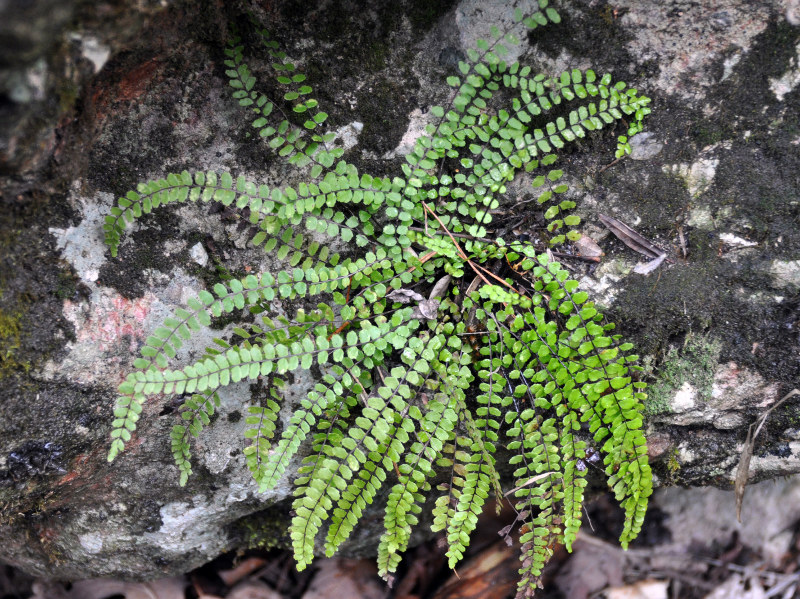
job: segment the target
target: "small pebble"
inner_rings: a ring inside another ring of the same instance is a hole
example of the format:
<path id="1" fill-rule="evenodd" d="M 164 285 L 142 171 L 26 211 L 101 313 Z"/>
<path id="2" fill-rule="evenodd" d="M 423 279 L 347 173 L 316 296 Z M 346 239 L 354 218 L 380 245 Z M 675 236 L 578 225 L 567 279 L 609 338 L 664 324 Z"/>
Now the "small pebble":
<path id="1" fill-rule="evenodd" d="M 208 262 L 208 255 L 206 251 L 200 242 L 199 242 L 190 248 L 190 255 L 191 259 L 202 267 L 206 266 Z"/>
<path id="2" fill-rule="evenodd" d="M 630 156 L 633 160 L 648 160 L 660 153 L 665 145 L 657 140 L 654 133 L 648 132 L 642 132 L 631 137 L 629 141 L 632 149 Z"/>

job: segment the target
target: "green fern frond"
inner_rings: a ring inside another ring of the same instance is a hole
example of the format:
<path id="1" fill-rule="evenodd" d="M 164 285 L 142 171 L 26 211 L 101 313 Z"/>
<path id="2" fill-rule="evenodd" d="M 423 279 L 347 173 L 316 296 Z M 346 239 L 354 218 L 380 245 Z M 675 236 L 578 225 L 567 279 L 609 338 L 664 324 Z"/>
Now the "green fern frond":
<path id="1" fill-rule="evenodd" d="M 332 133 L 320 133 L 316 131 L 324 125 L 328 115 L 320 110 L 316 99 L 310 96 L 313 90 L 306 82 L 305 75 L 296 71 L 295 65 L 287 60 L 285 53 L 281 52 L 266 30 L 261 29 L 257 33 L 273 61 L 272 66 L 276 74 L 275 81 L 284 88 L 281 103 L 254 89 L 257 82 L 243 58 L 243 48 L 238 37 L 233 38 L 225 52 L 228 58 L 225 62 L 230 85 L 234 90 L 233 97 L 238 100 L 240 105 L 250 107 L 257 116 L 251 123 L 270 148 L 294 166 L 301 168 L 311 165 L 310 175 L 312 180 L 316 180 L 342 156 L 343 149 L 329 146 L 334 137 Z M 302 125 L 295 124 L 302 116 Z M 288 114 L 281 106 L 287 105 Z"/>
<path id="2" fill-rule="evenodd" d="M 202 395 L 196 394 L 187 399 L 179 408 L 180 416 L 184 424 L 174 426 L 171 432 L 172 446 L 172 453 L 180 472 L 180 485 L 184 486 L 192 472 L 190 458 L 191 458 L 189 442 L 191 437 L 197 438 L 203 427 L 210 424 L 210 419 L 213 415 L 220 402 L 218 395 L 214 390 Z"/>
<path id="3" fill-rule="evenodd" d="M 423 494 L 431 489 L 429 479 L 434 473 L 434 464 L 441 454 L 443 445 L 449 440 L 457 419 L 453 399 L 444 395 L 429 401 L 424 415 L 419 411 L 409 410 L 410 421 L 418 421 L 418 438 L 404 455 L 404 462 L 398 466 L 399 470 L 398 483 L 392 488 L 387 503 L 384 522 L 385 530 L 378 547 L 378 571 L 381 576 L 386 577 L 395 572 L 401 558 L 401 554 L 407 549 L 412 527 L 418 523 L 417 515 L 421 510 L 420 504 L 424 502 Z"/>

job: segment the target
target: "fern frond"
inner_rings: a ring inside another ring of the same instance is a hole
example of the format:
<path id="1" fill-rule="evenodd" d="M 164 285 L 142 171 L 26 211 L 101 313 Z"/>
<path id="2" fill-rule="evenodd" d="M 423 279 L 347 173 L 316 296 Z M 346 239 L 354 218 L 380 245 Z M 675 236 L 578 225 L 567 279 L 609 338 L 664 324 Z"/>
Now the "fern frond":
<path id="1" fill-rule="evenodd" d="M 455 411 L 444 396 L 430 401 L 424 415 L 408 413 L 419 422 L 418 439 L 405 454 L 403 463 L 399 465 L 399 481 L 393 488 L 388 498 L 384 522 L 385 530 L 378 547 L 378 574 L 385 578 L 395 572 L 401 558 L 401 553 L 407 549 L 411 534 L 411 527 L 418 523 L 417 515 L 421 510 L 419 504 L 425 501 L 422 494 L 430 489 L 430 484 L 427 479 L 433 475 L 433 465 L 439 456 L 443 446 L 449 439 L 457 419 Z"/>
<path id="2" fill-rule="evenodd" d="M 252 443 L 243 449 L 248 467 L 260 487 L 265 477 L 266 463 L 271 459 L 270 448 L 270 442 L 274 434 L 280 406 L 277 402 L 281 399 L 276 392 L 276 387 L 281 388 L 284 382 L 273 378 L 273 385 L 269 390 L 271 397 L 267 399 L 264 406 L 252 406 L 248 408 L 248 415 L 245 423 L 252 426 L 245 433 L 245 438 L 250 439 Z M 288 455 L 285 463 L 288 463 Z"/>
<path id="3" fill-rule="evenodd" d="M 504 192 L 503 183 L 512 179 L 517 169 L 531 170 L 551 164 L 555 158 L 550 152 L 585 136 L 587 131 L 596 131 L 627 116 L 635 117 L 628 131 L 628 136 L 641 129 L 641 121 L 649 112 L 649 98 L 638 95 L 634 89 L 624 93 L 625 83 L 611 84 L 611 76 L 606 74 L 598 81 L 593 71 L 565 73 L 558 79 L 545 79 L 543 75 L 528 79 L 529 69 L 523 68 L 519 76 L 504 74 L 492 67 L 495 79 L 487 89 L 473 114 L 460 117 L 454 112 L 446 116 L 456 123 L 454 137 L 460 147 L 468 147 L 471 157 L 461 157 L 461 166 L 472 173 L 441 177 L 446 185 L 455 184 L 455 188 L 447 190 L 449 197 L 462 200 L 444 203 L 443 208 L 452 214 L 443 217 L 445 224 L 455 232 L 465 232 L 477 238 L 486 236 L 485 225 L 491 221 L 490 210 L 497 207 L 496 194 Z M 413 173 L 433 185 L 437 182 L 430 170 L 438 158 L 461 156 L 448 144 L 433 144 L 429 138 L 419 141 L 411 161 L 418 161 L 421 154 L 427 158 L 417 163 L 429 168 L 428 172 L 416 169 Z M 502 110 L 493 117 L 484 116 L 481 111 L 501 85 L 520 94 L 520 98 L 514 98 L 512 113 Z M 590 102 L 548 122 L 541 128 L 532 128 L 531 123 L 564 101 L 577 101 L 600 95 L 599 103 Z M 575 207 L 573 202 L 565 200 L 551 206 L 545 213 L 549 232 L 557 232 L 563 225 L 574 226 L 578 221 L 577 217 L 555 218 L 563 211 Z M 560 171 L 550 170 L 546 177 L 552 182 L 561 177 Z M 550 201 L 553 192 L 547 191 L 538 197 L 540 203 Z M 562 243 L 566 237 L 562 234 L 556 234 L 550 244 Z M 558 194 L 566 191 L 566 186 L 557 186 L 553 191 Z M 456 212 L 469 217 L 474 223 L 464 222 Z M 534 179 L 535 188 L 544 182 L 544 177 Z M 465 247 L 473 250 L 473 242 L 468 242 Z M 481 143 L 468 143 L 470 139 Z"/>
<path id="4" fill-rule="evenodd" d="M 485 502 L 492 491 L 498 496 L 502 495 L 498 473 L 495 467 L 494 451 L 497 440 L 496 430 L 501 426 L 485 407 L 478 408 L 479 420 L 474 420 L 464 401 L 464 392 L 460 390 L 453 397 L 458 422 L 466 429 L 466 435 L 456 435 L 452 461 L 445 458 L 444 463 L 451 461 L 451 477 L 446 498 L 437 500 L 437 508 L 434 512 L 434 523 L 432 530 L 446 530 L 449 565 L 452 569 L 462 558 Z M 451 345 L 459 346 L 460 340 L 453 344 L 451 339 Z M 464 382 L 472 379 L 472 373 Z"/>
<path id="5" fill-rule="evenodd" d="M 174 425 L 171 434 L 172 444 L 171 449 L 176 464 L 180 472 L 180 486 L 184 486 L 192 472 L 190 458 L 191 458 L 189 444 L 190 437 L 198 437 L 202 428 L 210 423 L 210 419 L 219 405 L 220 401 L 216 391 L 212 390 L 202 395 L 194 394 L 184 402 L 179 409 L 180 416 L 184 423 L 180 425 Z"/>
<path id="6" fill-rule="evenodd" d="M 387 471 L 400 461 L 411 433 L 415 430 L 414 423 L 401 412 L 395 420 L 388 436 L 375 450 L 368 453 L 367 458 L 361 461 L 359 451 L 355 452 L 357 462 L 361 462 L 363 466 L 344 490 L 333 511 L 325 545 L 325 554 L 330 557 L 349 536 L 365 509 L 372 501 L 385 480 Z M 347 437 L 343 445 L 345 449 L 355 450 L 354 441 Z"/>
<path id="7" fill-rule="evenodd" d="M 361 415 L 348 431 L 349 442 L 339 447 L 330 447 L 327 451 L 328 455 L 312 466 L 315 476 L 302 476 L 305 472 L 296 480 L 298 496 L 293 505 L 296 515 L 292 520 L 290 534 L 298 570 L 303 570 L 314 558 L 314 540 L 322 524 L 347 487 L 348 483 L 371 457 L 381 445 L 386 443 L 403 402 L 397 394 L 390 394 L 386 401 L 375 395 L 369 397 Z M 369 455 L 360 450 L 362 446 L 368 450 Z"/>
<path id="8" fill-rule="evenodd" d="M 393 344 L 397 346 L 415 325 L 414 321 L 403 325 L 412 310 L 408 308 L 396 312 L 389 318 L 379 315 L 374 323 L 362 321 L 358 332 L 350 331 L 344 336 L 335 333 L 329 337 L 323 330 L 316 338 L 307 337 L 286 345 L 259 344 L 234 347 L 203 359 L 181 370 L 159 370 L 152 368 L 131 373 L 120 386 L 112 433 L 113 444 L 109 454 L 109 462 L 121 451 L 135 429 L 144 399 L 147 395 L 168 394 L 199 393 L 245 379 L 255 380 L 258 376 L 266 376 L 274 372 L 281 373 L 301 367 L 307 370 L 314 363 L 340 362 L 344 358 L 346 342 L 348 357 L 352 359 L 368 351 L 370 356 Z M 257 279 L 245 278 L 245 286 L 235 280 L 229 281 L 230 289 L 235 292 L 231 298 L 225 285 L 219 284 L 214 289 L 224 300 L 209 303 L 220 311 L 231 311 L 235 307 L 244 307 L 245 295 L 258 293 Z M 293 288 L 287 272 L 282 270 L 277 278 L 281 295 L 290 296 Z M 295 286 L 301 283 L 305 273 L 296 269 L 294 274 Z M 317 285 L 337 288 L 337 279 L 330 279 Z M 263 279 L 274 280 L 271 275 L 264 275 Z M 209 293 L 205 300 L 214 299 Z"/>
<path id="9" fill-rule="evenodd" d="M 524 465 L 515 471 L 518 489 L 513 493 L 517 499 L 516 509 L 521 512 L 537 512 L 530 523 L 532 527 L 520 535 L 522 558 L 520 590 L 535 587 L 545 563 L 552 556 L 556 544 L 562 541 L 563 535 L 558 512 L 559 503 L 563 496 L 563 484 L 560 458 L 554 443 L 558 437 L 553 420 L 534 415 L 534 410 L 523 410 L 519 415 L 519 425 L 509 430 L 509 435 L 520 439 L 509 444 L 509 449 L 518 451 L 518 457 L 525 457 Z"/>
<path id="10" fill-rule="evenodd" d="M 257 116 L 252 122 L 252 126 L 259 130 L 259 136 L 265 140 L 270 148 L 294 166 L 301 168 L 311 165 L 311 180 L 317 179 L 343 155 L 343 148 L 329 147 L 335 135 L 318 130 L 327 120 L 328 115 L 318 109 L 318 101 L 310 96 L 312 89 L 306 82 L 306 76 L 296 71 L 295 65 L 287 60 L 286 54 L 278 50 L 274 41 L 270 40 L 267 30 L 259 29 L 258 34 L 273 59 L 272 66 L 276 73 L 276 81 L 286 90 L 281 97 L 290 112 L 286 113 L 281 104 L 255 89 L 256 80 L 243 58 L 243 48 L 238 37 L 233 38 L 225 52 L 228 58 L 225 63 L 233 98 L 238 100 L 240 105 L 250 107 Z M 302 121 L 302 126 L 294 123 Z"/>
<path id="11" fill-rule="evenodd" d="M 248 209 L 250 223 L 261 230 L 250 241 L 257 246 L 264 245 L 265 252 L 273 250 L 280 239 L 286 245 L 299 249 L 303 242 L 302 236 L 298 241 L 292 233 L 287 240 L 277 236 L 284 227 L 302 228 L 334 238 L 339 237 L 346 243 L 355 240 L 357 247 L 363 247 L 373 241 L 371 218 L 395 187 L 389 181 L 367 175 L 359 176 L 356 168 L 340 162 L 335 172 L 330 172 L 317 184 L 300 184 L 297 189 L 290 187 L 271 189 L 264 185 L 258 185 L 239 176 L 235 181 L 229 173 L 206 172 L 171 174 L 165 178 L 142 183 L 119 199 L 104 222 L 105 240 L 111 249 L 112 256 L 116 256 L 122 235 L 129 224 L 160 206 L 177 202 L 218 202 L 225 206 L 235 205 L 238 209 Z M 357 214 L 348 217 L 333 208 L 338 205 L 359 205 Z M 265 244 L 268 237 L 275 240 Z"/>
<path id="12" fill-rule="evenodd" d="M 332 364 L 331 369 L 334 373 L 325 374 L 322 381 L 316 384 L 313 390 L 309 391 L 307 399 L 301 402 L 301 408 L 294 412 L 289 424 L 275 448 L 264 456 L 263 464 L 258 471 L 253 471 L 261 491 L 275 487 L 292 458 L 315 424 L 318 430 L 327 430 L 321 443 L 315 442 L 314 449 L 319 459 L 328 443 L 332 425 L 339 416 L 344 406 L 356 404 L 356 396 L 364 391 L 365 378 L 362 374 L 361 366 L 365 356 L 358 363 L 344 356 L 341 365 Z M 337 413 L 335 419 L 322 416 L 333 407 Z"/>

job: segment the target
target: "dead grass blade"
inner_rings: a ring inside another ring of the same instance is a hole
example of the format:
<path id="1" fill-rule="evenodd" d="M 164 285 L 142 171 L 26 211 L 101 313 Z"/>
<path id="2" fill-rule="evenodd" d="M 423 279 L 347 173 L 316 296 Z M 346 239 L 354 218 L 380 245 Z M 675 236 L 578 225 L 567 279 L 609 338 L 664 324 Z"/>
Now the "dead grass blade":
<path id="1" fill-rule="evenodd" d="M 736 474 L 734 492 L 735 490 L 737 520 L 741 523 L 741 511 L 743 500 L 745 490 L 749 476 L 749 467 L 753 452 L 755 441 L 770 413 L 791 398 L 800 394 L 799 389 L 794 389 L 764 412 L 757 420 L 749 426 L 747 437 L 744 444 Z M 755 426 L 755 433 L 753 430 Z"/>

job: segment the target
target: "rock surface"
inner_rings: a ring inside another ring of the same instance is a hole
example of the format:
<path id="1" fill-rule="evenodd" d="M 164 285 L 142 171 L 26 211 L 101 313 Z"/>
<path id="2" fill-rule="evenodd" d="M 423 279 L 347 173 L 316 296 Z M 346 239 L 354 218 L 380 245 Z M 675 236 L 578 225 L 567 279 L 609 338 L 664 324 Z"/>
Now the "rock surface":
<path id="1" fill-rule="evenodd" d="M 0 557 L 34 574 L 74 579 L 95 576 L 143 578 L 187 571 L 224 551 L 251 542 L 277 543 L 287 522 L 290 480 L 267 494 L 257 495 L 241 454 L 244 403 L 266 391 L 244 385 L 225 389 L 216 423 L 203 433 L 194 450 L 195 473 L 185 488 L 178 487 L 168 441 L 173 405 L 147 405 L 135 443 L 111 466 L 104 461 L 115 387 L 130 369 L 138 347 L 170 309 L 226 272 L 256 272 L 272 266 L 262 253 L 245 247 L 249 232 L 201 207 L 172 208 L 142 220 L 124 240 L 118 259 L 111 259 L 102 242 L 101 222 L 113 200 L 141 181 L 184 169 L 228 170 L 271 186 L 292 183 L 294 174 L 254 140 L 242 110 L 228 99 L 222 50 L 236 7 L 208 1 L 199 9 L 176 2 L 69 5 L 49 22 L 47 35 L 26 34 L 31 46 L 4 65 L 1 161 L 3 211 L 0 215 L 0 372 L 4 390 L 0 413 Z M 787 21 L 783 3 L 649 1 L 602 3 L 586 0 L 561 7 L 563 22 L 523 39 L 523 62 L 553 72 L 572 66 L 610 72 L 654 97 L 653 113 L 646 122 L 648 153 L 611 165 L 614 145 L 606 135 L 563 157 L 586 230 L 607 253 L 596 270 L 582 272 L 582 280 L 607 306 L 621 333 L 636 343 L 652 382 L 648 404 L 650 450 L 660 483 L 731 487 L 748 424 L 800 381 L 800 85 L 800 27 Z M 382 5 L 352 0 L 342 3 L 266 3 L 252 8 L 309 78 L 355 164 L 376 175 L 396 172 L 402 151 L 430 118 L 430 106 L 447 101 L 446 79 L 470 42 L 487 30 L 485 23 L 508 20 L 506 2 L 401 2 Z M 800 472 L 800 401 L 776 409 L 761 434 L 751 465 L 753 481 Z M 646 277 L 631 272 L 639 257 L 607 233 L 596 217 L 600 213 L 616 216 L 668 251 L 671 260 Z M 383 518 L 376 512 L 367 515 L 348 551 L 369 551 Z M 311 379 L 294 377 L 282 415 L 285 420 Z M 226 333 L 225 328 L 209 331 L 182 350 L 188 356 Z M 10 22 L 27 18 L 12 2 L 0 4 Z M 13 39 L 0 36 L 0 56 Z M 39 1 L 32 9 L 46 12 L 51 3 Z"/>

